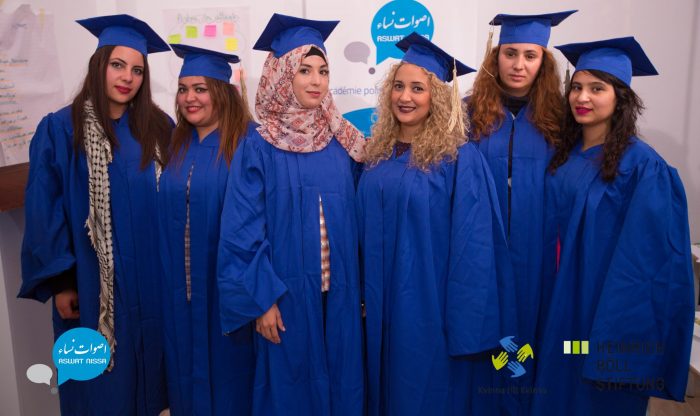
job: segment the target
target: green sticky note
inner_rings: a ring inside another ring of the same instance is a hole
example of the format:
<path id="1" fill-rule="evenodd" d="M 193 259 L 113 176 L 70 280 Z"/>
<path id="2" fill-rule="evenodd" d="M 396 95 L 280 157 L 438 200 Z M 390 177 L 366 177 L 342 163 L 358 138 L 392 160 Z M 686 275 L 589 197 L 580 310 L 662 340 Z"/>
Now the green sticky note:
<path id="1" fill-rule="evenodd" d="M 580 354 L 580 341 L 572 341 L 572 353 L 576 355 L 576 354 Z"/>
<path id="2" fill-rule="evenodd" d="M 168 37 L 168 43 L 173 44 L 180 44 L 181 42 L 181 34 L 173 34 Z"/>
<path id="3" fill-rule="evenodd" d="M 196 26 L 187 25 L 189 26 L 185 26 L 186 36 L 188 38 L 197 38 L 198 36 L 198 31 Z"/>
<path id="4" fill-rule="evenodd" d="M 581 341 L 581 354 L 585 354 L 585 355 L 589 354 L 589 341 L 585 340 L 587 341 Z"/>

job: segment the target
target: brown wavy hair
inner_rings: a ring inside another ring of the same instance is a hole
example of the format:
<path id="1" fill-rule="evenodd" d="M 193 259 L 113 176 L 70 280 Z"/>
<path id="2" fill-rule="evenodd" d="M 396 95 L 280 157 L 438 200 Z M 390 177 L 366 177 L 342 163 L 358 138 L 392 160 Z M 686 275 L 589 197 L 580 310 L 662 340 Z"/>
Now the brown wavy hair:
<path id="1" fill-rule="evenodd" d="M 208 77 L 204 77 L 212 102 L 214 114 L 218 117 L 220 137 L 218 159 L 224 158 L 229 167 L 240 139 L 246 132 L 248 124 L 252 119 L 251 114 L 236 86 L 226 82 Z M 177 124 L 174 130 L 170 148 L 170 157 L 180 164 L 189 146 L 194 126 L 187 121 L 176 104 L 175 109 L 177 116 Z"/>
<path id="2" fill-rule="evenodd" d="M 623 154 L 631 143 L 631 137 L 638 135 L 637 120 L 644 109 L 643 101 L 630 87 L 623 83 L 616 77 L 605 72 L 590 69 L 585 71 L 607 84 L 612 85 L 615 94 L 616 104 L 611 120 L 611 127 L 604 140 L 601 173 L 602 179 L 610 183 L 617 176 L 619 164 Z M 571 151 L 581 138 L 582 126 L 575 119 L 568 103 L 568 98 L 571 91 L 571 85 L 568 85 L 565 95 L 567 99 L 567 108 L 563 122 L 562 133 L 562 138 L 556 148 L 555 153 L 549 165 L 549 170 L 553 175 L 558 168 L 566 162 Z"/>
<path id="3" fill-rule="evenodd" d="M 467 106 L 467 112 L 470 117 L 471 128 L 470 137 L 476 140 L 493 133 L 501 126 L 505 116 L 504 112 L 502 95 L 504 91 L 499 79 L 498 62 L 500 46 L 496 46 L 489 53 L 476 77 Z M 527 117 L 550 144 L 555 145 L 559 139 L 561 121 L 563 117 L 561 86 L 561 81 L 556 61 L 551 52 L 543 48 L 542 62 L 529 94 L 529 110 Z"/>
<path id="4" fill-rule="evenodd" d="M 167 152 L 161 152 L 160 157 L 156 153 L 156 148 L 167 149 L 171 133 L 171 123 L 169 117 L 153 102 L 150 86 L 150 73 L 146 55 L 144 57 L 143 80 L 138 92 L 128 105 L 129 117 L 129 126 L 131 133 L 141 146 L 141 156 L 140 169 L 145 169 L 151 161 L 155 160 L 164 166 L 167 162 Z M 115 46 L 104 46 L 97 49 L 89 60 L 88 69 L 80 91 L 75 97 L 71 105 L 72 121 L 74 132 L 74 150 L 79 151 L 84 150 L 85 133 L 84 128 L 84 105 L 87 100 L 91 100 L 94 108 L 95 114 L 113 150 L 119 145 L 118 139 L 115 135 L 113 125 L 109 110 L 109 101 L 106 91 L 106 73 L 110 58 Z"/>
<path id="5" fill-rule="evenodd" d="M 464 133 L 455 126 L 452 131 L 448 131 L 448 123 L 452 109 L 451 100 L 451 88 L 431 73 L 424 70 L 429 79 L 431 98 L 429 114 L 424 126 L 417 136 L 413 138 L 411 145 L 411 164 L 425 171 L 444 160 L 455 160 L 458 152 L 458 147 L 466 141 Z M 366 145 L 366 163 L 370 166 L 376 166 L 380 161 L 389 159 L 398 140 L 400 125 L 392 110 L 391 97 L 395 76 L 402 63 L 398 63 L 392 66 L 382 84 L 377 108 L 378 118 L 372 129 L 372 138 Z M 460 107 L 460 113 L 464 110 Z"/>

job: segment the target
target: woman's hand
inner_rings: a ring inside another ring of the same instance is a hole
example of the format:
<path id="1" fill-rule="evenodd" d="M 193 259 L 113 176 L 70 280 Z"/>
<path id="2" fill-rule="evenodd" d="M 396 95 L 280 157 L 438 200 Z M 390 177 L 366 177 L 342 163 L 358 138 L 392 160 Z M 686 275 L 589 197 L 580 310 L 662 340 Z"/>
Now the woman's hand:
<path id="1" fill-rule="evenodd" d="M 62 319 L 78 319 L 79 317 L 78 292 L 74 289 L 67 289 L 54 295 L 55 306 L 59 314 Z"/>
<path id="2" fill-rule="evenodd" d="M 267 312 L 258 318 L 256 320 L 256 331 L 262 335 L 266 339 L 273 343 L 277 344 L 282 343 L 278 333 L 278 329 L 284 332 L 286 330 L 283 323 L 280 312 L 276 304 L 273 304 Z"/>

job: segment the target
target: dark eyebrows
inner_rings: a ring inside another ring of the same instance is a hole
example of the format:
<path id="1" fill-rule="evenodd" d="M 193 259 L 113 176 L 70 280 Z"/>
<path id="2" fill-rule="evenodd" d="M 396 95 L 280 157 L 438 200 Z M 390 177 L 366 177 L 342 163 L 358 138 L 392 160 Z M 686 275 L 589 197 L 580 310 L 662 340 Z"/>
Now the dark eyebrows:
<path id="1" fill-rule="evenodd" d="M 117 61 L 121 63 L 126 66 L 128 65 L 126 61 L 118 57 L 115 57 L 110 60 L 111 61 Z M 144 68 L 144 66 L 138 65 L 133 65 L 133 68 L 137 68 L 143 70 Z"/>

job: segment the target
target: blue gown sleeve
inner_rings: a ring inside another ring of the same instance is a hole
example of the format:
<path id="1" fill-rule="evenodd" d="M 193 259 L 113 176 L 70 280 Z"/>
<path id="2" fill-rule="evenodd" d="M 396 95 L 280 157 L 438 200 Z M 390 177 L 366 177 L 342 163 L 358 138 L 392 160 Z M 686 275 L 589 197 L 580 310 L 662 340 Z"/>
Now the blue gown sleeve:
<path id="1" fill-rule="evenodd" d="M 453 356 L 473 354 L 497 348 L 503 336 L 516 336 L 515 296 L 511 264 L 499 211 L 495 185 L 482 154 L 473 146 L 468 144 L 461 147 L 458 159 L 453 198 L 452 219 L 446 305 L 446 328 L 449 354 Z"/>
<path id="2" fill-rule="evenodd" d="M 589 352 L 584 364 L 583 376 L 593 381 L 635 384 L 634 389 L 642 394 L 683 401 L 686 385 L 693 328 L 694 304 L 693 300 L 694 286 L 691 261 L 687 206 L 684 189 L 676 171 L 663 163 L 654 161 L 643 171 L 630 200 L 618 241 L 607 272 L 591 330 Z"/>
<path id="3" fill-rule="evenodd" d="M 265 313 L 287 290 L 281 278 L 276 274 L 271 261 L 271 247 L 267 237 L 265 185 L 266 182 L 262 152 L 254 142 L 255 137 L 246 137 L 234 155 L 228 180 L 222 214 L 221 229 L 217 265 L 217 277 L 220 294 L 220 313 L 222 330 L 224 334 L 232 332 Z"/>
<path id="4" fill-rule="evenodd" d="M 69 279 L 76 262 L 64 201 L 63 174 L 57 158 L 57 146 L 66 146 L 61 140 L 73 140 L 53 114 L 43 117 L 30 143 L 30 165 L 29 176 L 25 194 L 25 230 L 21 253 L 22 273 L 22 283 L 18 297 L 35 299 L 45 303 L 51 296 L 56 287 L 64 286 L 55 279 Z"/>

